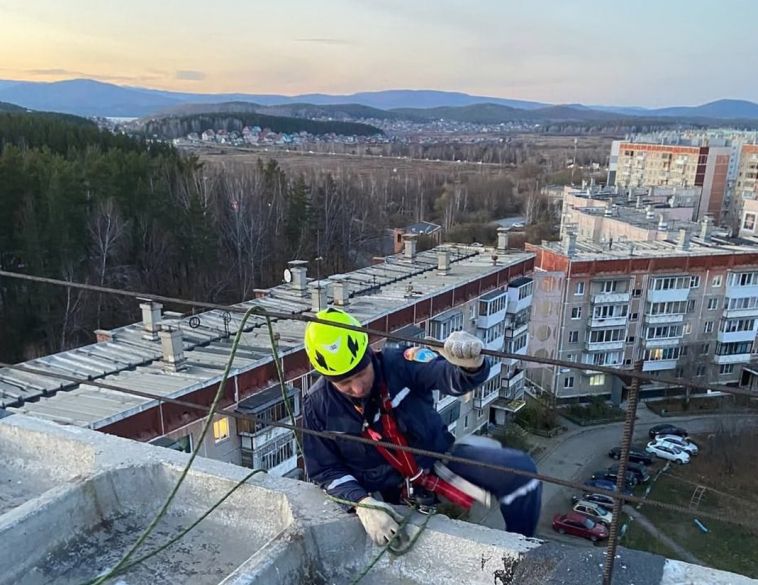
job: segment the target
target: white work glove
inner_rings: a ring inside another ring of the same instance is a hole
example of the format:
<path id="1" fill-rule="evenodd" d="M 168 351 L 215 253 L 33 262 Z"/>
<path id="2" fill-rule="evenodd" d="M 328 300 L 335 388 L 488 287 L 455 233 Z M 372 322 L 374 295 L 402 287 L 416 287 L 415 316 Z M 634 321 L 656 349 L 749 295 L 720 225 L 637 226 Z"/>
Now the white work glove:
<path id="1" fill-rule="evenodd" d="M 399 529 L 399 525 L 395 518 L 395 512 L 389 504 L 377 500 L 369 496 L 361 500 L 355 508 L 355 511 L 368 535 L 374 543 L 380 546 L 385 546 L 391 541 Z"/>
<path id="2" fill-rule="evenodd" d="M 465 369 L 475 370 L 481 367 L 485 358 L 481 353 L 483 346 L 482 341 L 477 337 L 463 331 L 457 331 L 452 333 L 446 338 L 443 349 L 438 350 L 439 354 L 452 364 Z"/>

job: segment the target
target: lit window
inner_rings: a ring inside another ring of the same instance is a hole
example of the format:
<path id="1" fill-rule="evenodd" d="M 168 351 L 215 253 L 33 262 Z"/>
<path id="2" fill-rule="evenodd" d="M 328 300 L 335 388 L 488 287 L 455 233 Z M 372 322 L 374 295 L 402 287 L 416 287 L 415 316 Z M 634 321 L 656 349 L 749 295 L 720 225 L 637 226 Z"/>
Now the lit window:
<path id="1" fill-rule="evenodd" d="M 603 374 L 595 374 L 591 376 L 590 375 L 589 384 L 591 386 L 599 386 L 604 384 L 605 382 L 605 375 Z"/>
<path id="2" fill-rule="evenodd" d="M 213 422 L 213 431 L 214 441 L 219 442 L 225 440 L 229 437 L 229 421 L 228 417 L 222 417 Z"/>

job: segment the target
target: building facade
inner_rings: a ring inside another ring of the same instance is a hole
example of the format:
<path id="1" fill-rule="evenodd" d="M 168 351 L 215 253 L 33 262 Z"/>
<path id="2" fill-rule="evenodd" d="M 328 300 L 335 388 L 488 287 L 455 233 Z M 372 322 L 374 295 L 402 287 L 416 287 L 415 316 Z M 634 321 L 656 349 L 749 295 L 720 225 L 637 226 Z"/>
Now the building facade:
<path id="1" fill-rule="evenodd" d="M 758 323 L 758 246 L 734 244 L 714 238 L 704 241 L 699 238 L 648 242 L 622 242 L 609 249 L 569 234 L 563 242 L 526 246 L 536 254 L 534 284 L 537 301 L 530 327 L 532 340 L 531 353 L 538 357 L 551 357 L 575 363 L 632 368 L 636 360 L 642 360 L 642 371 L 731 385 L 739 383 L 742 370 L 752 360 Z M 622 388 L 620 378 L 583 370 L 580 364 L 576 369 L 529 366 L 528 376 L 533 384 L 559 400 L 584 399 L 594 396 L 621 398 Z M 665 387 L 655 384 L 642 384 L 641 397 L 652 397 L 662 395 Z"/>

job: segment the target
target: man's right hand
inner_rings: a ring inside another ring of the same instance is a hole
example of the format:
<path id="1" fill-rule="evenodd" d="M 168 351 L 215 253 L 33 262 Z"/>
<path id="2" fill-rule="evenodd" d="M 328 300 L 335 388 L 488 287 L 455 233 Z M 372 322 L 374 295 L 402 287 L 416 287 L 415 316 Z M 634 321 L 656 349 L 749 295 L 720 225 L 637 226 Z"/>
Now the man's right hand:
<path id="1" fill-rule="evenodd" d="M 359 501 L 355 508 L 355 511 L 368 535 L 372 539 L 374 543 L 380 546 L 384 546 L 389 543 L 399 530 L 399 524 L 395 519 L 397 514 L 390 505 L 384 502 L 379 501 L 371 497 L 366 497 Z"/>

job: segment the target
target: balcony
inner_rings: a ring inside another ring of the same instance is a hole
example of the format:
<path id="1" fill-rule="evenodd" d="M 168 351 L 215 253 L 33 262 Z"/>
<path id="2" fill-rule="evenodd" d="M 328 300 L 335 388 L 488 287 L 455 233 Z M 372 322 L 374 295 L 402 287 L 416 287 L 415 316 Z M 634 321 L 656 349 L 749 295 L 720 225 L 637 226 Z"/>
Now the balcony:
<path id="1" fill-rule="evenodd" d="M 518 313 L 530 307 L 532 303 L 533 295 L 529 295 L 519 300 L 517 295 L 512 295 L 509 299 L 507 310 L 507 312 L 513 314 Z"/>
<path id="2" fill-rule="evenodd" d="M 521 323 L 515 323 L 505 329 L 505 337 L 509 339 L 515 338 L 524 333 L 528 330 L 529 321 Z"/>
<path id="3" fill-rule="evenodd" d="M 680 336 L 676 338 L 663 338 L 645 339 L 643 343 L 645 348 L 649 349 L 658 348 L 677 347 L 681 343 L 682 339 Z"/>
<path id="4" fill-rule="evenodd" d="M 677 365 L 677 359 L 671 359 L 667 360 L 645 360 L 643 363 L 643 372 L 653 371 L 657 371 L 675 369 Z"/>
<path id="5" fill-rule="evenodd" d="M 625 326 L 627 322 L 627 316 L 623 316 L 621 317 L 594 317 L 590 319 L 589 323 L 589 327 L 594 328 L 599 328 L 618 327 Z"/>
<path id="6" fill-rule="evenodd" d="M 488 342 L 483 341 L 483 345 L 485 349 L 496 351 L 502 351 L 504 346 L 505 336 L 501 335 Z"/>
<path id="7" fill-rule="evenodd" d="M 517 369 L 514 374 L 514 375 L 509 378 L 503 378 L 501 389 L 504 390 L 511 390 L 519 387 L 523 387 L 525 378 L 525 371 L 522 369 Z"/>
<path id="8" fill-rule="evenodd" d="M 436 405 L 436 410 L 441 413 L 455 403 L 459 402 L 456 396 L 445 395 L 441 395 Z"/>
<path id="9" fill-rule="evenodd" d="M 736 309 L 726 309 L 723 314 L 725 318 L 739 318 L 754 317 L 758 317 L 758 306 L 752 308 Z"/>
<path id="10" fill-rule="evenodd" d="M 499 397 L 499 390 L 496 386 L 496 388 L 488 393 L 483 395 L 476 392 L 474 398 L 473 403 L 474 409 L 484 409 L 496 399 Z"/>
<path id="11" fill-rule="evenodd" d="M 629 303 L 631 297 L 631 293 L 627 291 L 628 292 L 601 292 L 594 295 L 593 294 L 592 301 L 595 304 Z"/>
<path id="12" fill-rule="evenodd" d="M 490 315 L 479 315 L 476 320 L 476 327 L 482 329 L 489 329 L 493 327 L 499 323 L 505 320 L 506 316 L 506 308 L 503 309 L 494 313 Z"/>
<path id="13" fill-rule="evenodd" d="M 714 362 L 717 364 L 726 364 L 747 363 L 751 361 L 751 353 L 740 353 L 742 354 L 720 355 L 714 355 Z"/>
<path id="14" fill-rule="evenodd" d="M 690 287 L 680 288 L 662 290 L 649 290 L 647 294 L 647 300 L 650 302 L 666 302 L 685 301 L 689 298 Z"/>
<path id="15" fill-rule="evenodd" d="M 684 318 L 684 313 L 664 313 L 662 314 L 645 314 L 644 318 L 646 323 L 651 324 L 656 324 L 679 323 L 683 322 Z"/>
<path id="16" fill-rule="evenodd" d="M 623 350 L 625 342 L 623 339 L 618 341 L 598 342 L 586 342 L 585 346 L 587 351 L 614 351 Z"/>
<path id="17" fill-rule="evenodd" d="M 741 331 L 725 332 L 719 331 L 717 335 L 718 341 L 723 343 L 738 342 L 751 342 L 755 340 L 756 336 L 756 331 L 752 330 Z"/>
<path id="18" fill-rule="evenodd" d="M 725 291 L 725 296 L 728 298 L 737 298 L 754 297 L 758 297 L 758 285 L 751 285 L 743 286 L 731 285 L 727 284 Z"/>

